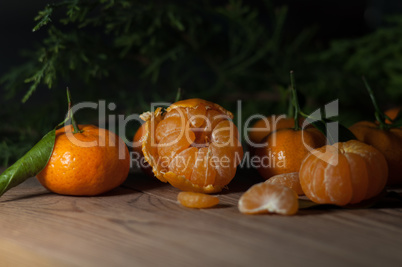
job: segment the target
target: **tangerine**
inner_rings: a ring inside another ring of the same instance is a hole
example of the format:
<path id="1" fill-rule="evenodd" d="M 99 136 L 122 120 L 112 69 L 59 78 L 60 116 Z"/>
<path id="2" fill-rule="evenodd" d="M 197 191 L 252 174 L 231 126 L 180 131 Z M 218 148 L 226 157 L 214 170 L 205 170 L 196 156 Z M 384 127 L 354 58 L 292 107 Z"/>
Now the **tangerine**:
<path id="1" fill-rule="evenodd" d="M 101 194 L 119 186 L 124 182 L 128 175 L 130 164 L 130 158 L 128 150 L 122 139 L 113 133 L 105 129 L 101 129 L 91 125 L 78 125 L 80 132 L 74 133 L 72 125 L 69 125 L 57 130 L 54 148 L 51 156 L 46 166 L 36 177 L 42 185 L 49 190 L 56 193 L 66 195 L 88 195 L 88 196 Z"/>
<path id="2" fill-rule="evenodd" d="M 398 116 L 400 112 L 401 108 L 399 107 L 395 107 L 390 109 L 389 109 L 384 112 L 386 116 L 387 116 L 392 120 L 396 119 Z M 386 119 L 385 121 L 387 124 L 391 124 L 392 122 L 390 120 Z"/>
<path id="3" fill-rule="evenodd" d="M 277 130 L 268 135 L 263 141 L 264 146 L 256 149 L 256 156 L 260 159 L 260 163 L 257 167 L 260 174 L 265 180 L 275 175 L 295 172 L 299 171 L 303 159 L 309 154 L 310 150 L 323 146 L 326 142 L 326 138 L 325 135 L 315 128 L 307 128 L 303 130 L 297 130 L 289 128 Z"/>
<path id="4" fill-rule="evenodd" d="M 215 196 L 208 195 L 203 193 L 189 192 L 180 192 L 178 195 L 177 200 L 178 198 L 179 203 L 185 207 L 192 208 L 199 208 L 197 209 L 210 208 L 215 206 L 220 203 L 219 202 L 219 198 Z"/>
<path id="5" fill-rule="evenodd" d="M 238 208 L 241 213 L 250 214 L 272 213 L 276 213 L 286 215 L 291 215 L 295 214 L 298 210 L 298 197 L 295 191 L 285 186 L 278 184 L 274 184 L 265 182 L 256 184 L 249 188 L 240 198 L 238 204 Z"/>
<path id="6" fill-rule="evenodd" d="M 249 139 L 255 144 L 262 142 L 264 138 L 272 132 L 280 129 L 287 128 L 291 128 L 294 126 L 295 122 L 293 117 L 289 118 L 284 114 L 280 115 L 272 115 L 257 121 L 255 123 L 249 131 L 248 134 Z M 301 117 L 299 120 L 299 126 L 302 126 L 303 120 Z"/>
<path id="7" fill-rule="evenodd" d="M 299 126 L 303 119 L 302 116 L 305 116 L 300 109 L 297 93 L 294 82 L 293 71 L 290 71 L 292 101 L 291 101 L 294 112 L 293 127 L 280 129 L 272 132 L 263 139 L 255 151 L 257 159 L 259 159 L 259 164 L 257 168 L 260 174 L 263 178 L 267 179 L 275 175 L 295 172 L 299 171 L 303 159 L 308 155 L 310 151 L 326 144 L 326 136 L 316 128 L 312 128 L 308 123 L 303 123 L 303 128 Z"/>
<path id="8" fill-rule="evenodd" d="M 363 142 L 376 148 L 384 155 L 386 160 L 388 164 L 389 175 L 387 185 L 402 185 L 402 174 L 401 176 L 402 168 L 402 128 L 397 128 L 381 129 L 381 125 L 379 125 L 373 122 L 366 121 L 362 121 L 356 123 L 349 128 L 351 132 L 355 135 L 357 139 Z"/>
<path id="9" fill-rule="evenodd" d="M 375 148 L 357 140 L 337 143 L 333 145 L 324 146 L 315 150 L 305 158 L 300 169 L 299 177 L 302 188 L 307 197 L 314 202 L 324 204 L 333 204 L 341 206 L 351 203 L 354 204 L 373 197 L 379 194 L 384 188 L 386 184 L 388 175 L 388 169 L 386 161 L 382 153 Z"/>
<path id="10" fill-rule="evenodd" d="M 290 188 L 294 190 L 299 196 L 304 195 L 304 193 L 301 186 L 299 178 L 299 173 L 297 172 L 291 172 L 293 173 L 289 173 L 279 174 L 274 176 L 265 181 L 265 183 L 278 184 L 280 184 Z"/>
<path id="11" fill-rule="evenodd" d="M 238 130 L 232 121 L 233 115 L 222 107 L 214 103 L 200 99 L 190 99 L 177 102 L 168 107 L 165 112 L 159 107 L 154 113 L 146 112 L 141 117 L 146 121 L 145 138 L 142 144 L 142 150 L 145 158 L 152 168 L 154 174 L 160 181 L 167 182 L 184 191 L 191 191 L 205 193 L 219 192 L 232 180 L 243 155 L 243 150 L 238 138 Z"/>

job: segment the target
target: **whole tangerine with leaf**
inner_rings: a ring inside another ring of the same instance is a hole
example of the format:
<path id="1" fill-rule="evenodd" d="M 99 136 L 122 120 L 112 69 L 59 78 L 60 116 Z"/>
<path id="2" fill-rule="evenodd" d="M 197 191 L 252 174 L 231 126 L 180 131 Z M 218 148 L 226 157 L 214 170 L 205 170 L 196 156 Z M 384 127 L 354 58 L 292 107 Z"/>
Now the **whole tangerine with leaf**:
<path id="1" fill-rule="evenodd" d="M 273 176 L 286 173 L 298 172 L 304 158 L 308 155 L 310 150 L 320 147 L 326 144 L 326 136 L 318 129 L 311 127 L 301 128 L 299 124 L 301 113 L 295 88 L 293 78 L 293 72 L 291 72 L 292 92 L 293 99 L 292 103 L 294 111 L 293 127 L 280 129 L 273 132 L 266 136 L 256 149 L 256 155 L 259 159 L 259 165 L 257 168 L 260 174 L 264 179 L 268 179 Z"/>
<path id="2" fill-rule="evenodd" d="M 190 191 L 204 193 L 212 193 L 221 191 L 231 181 L 235 175 L 237 167 L 243 156 L 243 150 L 239 138 L 238 129 L 232 121 L 233 117 L 232 113 L 215 103 L 196 98 L 179 101 L 171 105 L 167 109 L 157 108 L 153 113 L 149 112 L 143 113 L 141 117 L 145 122 L 145 138 L 142 143 L 142 150 L 146 160 L 152 168 L 154 174 L 160 181 L 167 182 L 184 191 Z"/>
<path id="3" fill-rule="evenodd" d="M 304 160 L 301 166 L 299 174 L 300 183 L 303 191 L 308 198 L 314 202 L 322 204 L 333 204 L 341 206 L 349 204 L 355 204 L 374 197 L 382 192 L 387 182 L 388 172 L 388 167 L 385 158 L 381 152 L 374 147 L 357 140 L 352 140 L 345 142 L 341 142 L 331 145 L 326 145 L 311 152 Z"/>
<path id="4" fill-rule="evenodd" d="M 363 78 L 366 88 L 368 91 L 375 109 L 375 117 L 377 122 L 363 121 L 358 122 L 351 126 L 349 129 L 353 132 L 357 139 L 378 149 L 384 156 L 388 164 L 389 173 L 387 185 L 402 185 L 402 121 L 392 121 L 392 118 L 383 113 L 380 109 L 373 91 L 363 76 Z M 395 119 L 397 114 L 393 114 Z"/>
<path id="5" fill-rule="evenodd" d="M 294 127 L 295 123 L 294 116 L 294 111 L 292 93 L 292 89 L 290 86 L 286 95 L 289 100 L 288 103 L 288 110 L 287 114 L 282 114 L 278 115 L 276 114 L 267 116 L 256 121 L 250 129 L 248 130 L 247 135 L 250 143 L 249 146 L 250 152 L 254 154 L 255 152 L 255 146 L 260 143 L 263 142 L 264 138 L 272 132 L 282 129 L 286 128 L 290 128 Z M 305 118 L 299 117 L 299 127 L 302 127 Z"/>
<path id="6" fill-rule="evenodd" d="M 53 150 L 50 158 L 44 169 L 36 175 L 37 178 L 42 185 L 49 190 L 56 193 L 65 195 L 88 196 L 98 195 L 114 189 L 123 183 L 128 175 L 130 167 L 130 157 L 127 147 L 122 139 L 117 135 L 105 129 L 102 129 L 92 125 L 77 125 L 70 109 L 70 117 L 73 125 L 68 125 L 56 130 L 56 136 Z"/>

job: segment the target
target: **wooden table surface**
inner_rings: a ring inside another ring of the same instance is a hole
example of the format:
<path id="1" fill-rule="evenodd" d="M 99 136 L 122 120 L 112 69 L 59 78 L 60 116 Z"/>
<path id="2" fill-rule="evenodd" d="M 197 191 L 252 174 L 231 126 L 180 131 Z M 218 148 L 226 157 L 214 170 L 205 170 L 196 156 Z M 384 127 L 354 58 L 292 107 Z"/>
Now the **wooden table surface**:
<path id="1" fill-rule="evenodd" d="M 131 173 L 124 185 L 104 195 L 95 197 L 76 197 L 57 195 L 49 192 L 40 185 L 34 177 L 19 186 L 12 189 L 0 198 L 0 266 L 326 266 L 402 266 L 402 204 L 391 202 L 369 209 L 328 209 L 320 208 L 301 210 L 296 216 L 264 215 L 253 216 L 240 214 L 237 208 L 237 202 L 242 192 L 252 184 L 259 181 L 255 173 L 249 170 L 241 170 L 230 185 L 229 189 L 219 195 L 221 202 L 217 208 L 198 210 L 181 207 L 176 200 L 178 190 L 140 173 Z"/>

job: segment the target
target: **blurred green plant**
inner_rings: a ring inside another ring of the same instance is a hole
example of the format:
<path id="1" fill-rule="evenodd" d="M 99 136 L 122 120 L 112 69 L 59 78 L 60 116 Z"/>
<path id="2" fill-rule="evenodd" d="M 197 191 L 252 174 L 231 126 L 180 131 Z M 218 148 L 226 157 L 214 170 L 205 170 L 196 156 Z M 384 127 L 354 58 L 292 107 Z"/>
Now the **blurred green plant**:
<path id="1" fill-rule="evenodd" d="M 27 102 L 37 90 L 45 87 L 57 89 L 55 95 L 63 94 L 65 87 L 59 85 L 67 83 L 74 91 L 73 83 L 86 90 L 80 90 L 81 99 L 114 99 L 125 113 L 139 112 L 149 109 L 150 101 L 172 100 L 178 87 L 184 88 L 185 97 L 199 97 L 217 101 L 229 108 L 233 108 L 237 98 L 248 98 L 251 112 L 258 111 L 258 106 L 264 106 L 264 112 L 273 112 L 278 104 L 267 108 L 266 101 L 284 99 L 282 85 L 287 83 L 286 75 L 292 62 L 296 62 L 296 54 L 311 35 L 308 29 L 290 42 L 283 42 L 282 31 L 287 11 L 286 7 L 275 8 L 270 1 L 265 1 L 258 7 L 247 5 L 238 0 L 222 1 L 147 1 L 133 0 L 129 1 L 97 0 L 67 0 L 54 4 L 50 4 L 37 14 L 34 31 L 47 30 L 47 34 L 36 50 L 25 54 L 29 56 L 24 64 L 9 71 L 0 80 L 10 99 L 23 92 L 22 102 Z M 45 113 L 52 113 L 65 106 L 61 104 L 49 106 Z M 253 92 L 257 93 L 263 91 L 266 96 L 261 98 L 261 94 L 253 97 Z M 24 127 L 24 121 L 19 121 L 14 127 Z M 9 150 L 7 159 L 17 155 Z M 45 117 L 51 123 L 52 119 Z"/>
<path id="2" fill-rule="evenodd" d="M 402 51 L 402 19 L 397 17 L 390 20 L 390 24 L 366 36 L 352 40 L 333 41 L 329 48 L 320 48 L 312 41 L 316 30 L 308 28 L 296 34 L 290 34 L 284 30 L 287 19 L 287 7 L 277 7 L 269 0 L 256 3 L 237 0 L 170 1 L 156 0 L 65 0 L 47 6 L 38 13 L 33 31 L 46 31 L 46 35 L 34 51 L 25 52 L 26 60 L 24 64 L 11 69 L 0 78 L 0 83 L 6 94 L 4 102 L 10 108 L 0 109 L 0 117 L 5 118 L 0 125 L 0 133 L 12 137 L 1 141 L 0 164 L 7 164 L 17 159 L 22 149 L 26 150 L 57 123 L 64 114 L 65 107 L 64 98 L 65 87 L 69 86 L 76 97 L 75 102 L 103 99 L 117 103 L 118 112 L 128 114 L 139 113 L 149 109 L 149 102 L 173 100 L 178 87 L 183 88 L 184 98 L 195 97 L 205 98 L 219 103 L 231 110 L 235 110 L 237 99 L 243 99 L 243 119 L 254 113 L 286 113 L 288 78 L 289 70 L 294 70 L 300 90 L 311 110 L 321 104 L 339 97 L 343 106 L 341 115 L 347 122 L 356 119 L 361 115 L 354 113 L 356 105 L 370 107 L 369 100 L 361 97 L 365 89 L 359 77 L 364 74 L 372 81 L 373 88 L 384 88 L 394 101 L 400 101 L 402 97 L 400 75 Z M 24 104 L 8 101 L 22 98 Z M 49 104 L 36 103 L 46 97 Z M 133 127 L 128 130 L 128 137 L 136 131 Z M 93 118 L 89 116 L 85 118 L 93 123 Z M 26 134 L 26 129 L 33 129 L 30 134 Z M 45 87 L 53 89 L 45 92 Z"/>
<path id="3" fill-rule="evenodd" d="M 369 97 L 365 94 L 365 87 L 361 80 L 362 75 L 369 77 L 373 88 L 383 91 L 379 98 L 383 109 L 393 105 L 400 105 L 402 98 L 402 17 L 400 16 L 392 16 L 385 19 L 385 26 L 359 38 L 339 40 L 333 40 L 327 49 L 310 54 L 306 59 L 306 64 L 312 67 L 307 79 L 311 80 L 304 84 L 306 90 L 304 92 L 315 96 L 318 100 L 330 97 L 335 98 L 340 98 L 344 106 L 351 108 L 361 107 L 361 114 L 368 109 L 372 110 Z M 358 113 L 359 109 L 354 111 Z"/>
<path id="4" fill-rule="evenodd" d="M 287 70 L 289 62 L 299 46 L 306 39 L 306 33 L 302 34 L 284 49 L 282 39 L 282 28 L 286 15 L 286 7 L 275 10 L 269 1 L 265 1 L 265 18 L 260 18 L 258 9 L 249 7 L 236 0 L 224 1 L 217 5 L 214 1 L 203 1 L 201 6 L 193 1 L 145 1 L 68 0 L 46 6 L 35 19 L 37 22 L 34 31 L 47 27 L 47 36 L 29 61 L 2 77 L 1 81 L 11 96 L 29 83 L 29 88 L 21 101 L 26 102 L 35 90 L 42 84 L 52 89 L 60 80 L 65 81 L 77 79 L 90 85 L 104 82 L 107 77 L 120 85 L 133 82 L 147 88 L 160 89 L 152 91 L 152 98 L 157 98 L 162 93 L 166 98 L 166 90 L 173 92 L 180 86 L 188 85 L 191 91 L 197 91 L 206 96 L 216 96 L 226 92 L 250 90 L 259 91 L 261 86 L 283 83 L 282 70 Z M 52 20 L 58 14 L 58 20 Z"/>

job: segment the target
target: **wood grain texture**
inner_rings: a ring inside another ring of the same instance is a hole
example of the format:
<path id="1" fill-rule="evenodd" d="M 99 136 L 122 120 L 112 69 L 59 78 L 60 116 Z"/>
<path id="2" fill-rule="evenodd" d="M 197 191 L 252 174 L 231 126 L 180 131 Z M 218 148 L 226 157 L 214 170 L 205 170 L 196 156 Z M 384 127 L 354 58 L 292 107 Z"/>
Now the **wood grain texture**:
<path id="1" fill-rule="evenodd" d="M 104 195 L 95 197 L 79 197 L 63 196 L 50 193 L 33 178 L 6 193 L 0 200 L 0 252 L 1 266 L 273 266 L 398 266 L 402 263 L 402 207 L 397 205 L 373 209 L 357 209 L 353 210 L 335 209 L 330 210 L 316 209 L 300 211 L 297 216 L 263 215 L 253 216 L 240 214 L 237 209 L 237 202 L 242 192 L 258 180 L 253 172 L 241 171 L 230 185 L 230 189 L 218 195 L 221 202 L 216 208 L 201 210 L 188 209 L 179 205 L 176 200 L 178 190 L 140 173 L 131 173 L 124 185 Z"/>

